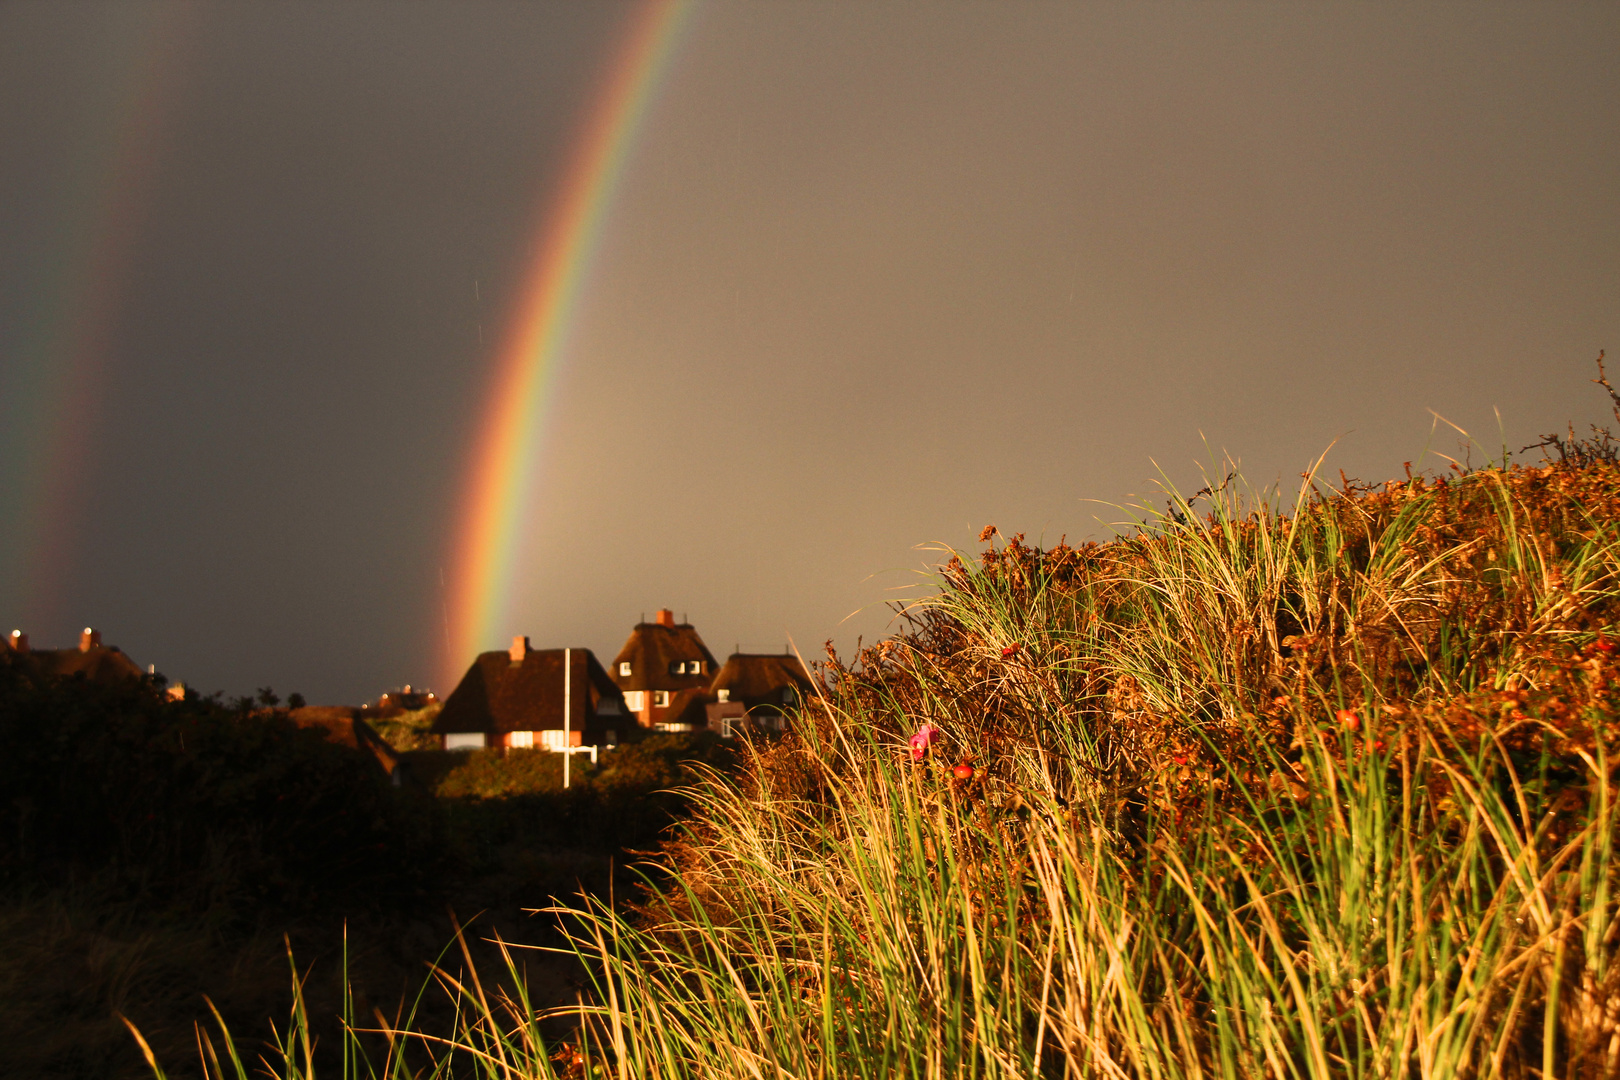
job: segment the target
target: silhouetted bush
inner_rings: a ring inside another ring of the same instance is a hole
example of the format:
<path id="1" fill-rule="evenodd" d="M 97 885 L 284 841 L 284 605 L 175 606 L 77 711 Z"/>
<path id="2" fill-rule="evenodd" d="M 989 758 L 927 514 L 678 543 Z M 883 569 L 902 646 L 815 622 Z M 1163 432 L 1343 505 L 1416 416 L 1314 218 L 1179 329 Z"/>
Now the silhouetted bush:
<path id="1" fill-rule="evenodd" d="M 108 685 L 43 677 L 14 655 L 0 655 L 0 873 L 13 884 L 91 881 L 116 893 L 190 904 L 288 908 L 320 906 L 330 913 L 394 905 L 418 896 L 442 859 L 429 800 L 393 789 L 371 759 L 290 724 L 282 713 L 230 710 L 211 700 L 169 701 L 148 681 Z"/>
<path id="2" fill-rule="evenodd" d="M 684 799 L 675 789 L 689 782 L 688 763 L 725 768 L 733 758 L 728 746 L 714 735 L 655 734 L 602 752 L 595 766 L 582 754 L 574 757 L 571 788 L 562 790 L 562 756 L 543 750 L 428 752 L 410 755 L 412 765 L 433 790 L 450 821 L 450 829 L 473 859 L 489 858 L 502 845 L 516 843 L 608 851 L 651 847 L 685 809 Z"/>

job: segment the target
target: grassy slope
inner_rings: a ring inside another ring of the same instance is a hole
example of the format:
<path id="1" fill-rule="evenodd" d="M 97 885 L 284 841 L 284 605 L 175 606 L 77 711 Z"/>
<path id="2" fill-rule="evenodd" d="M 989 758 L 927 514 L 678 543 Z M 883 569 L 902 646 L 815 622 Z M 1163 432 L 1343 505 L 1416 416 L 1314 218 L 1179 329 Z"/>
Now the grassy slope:
<path id="1" fill-rule="evenodd" d="M 584 950 L 598 952 L 601 997 L 586 1048 L 638 1075 L 951 1076 L 1313 1076 L 1611 1075 L 1620 1064 L 1613 878 L 1614 631 L 1620 591 L 1620 469 L 1600 465 L 1503 470 L 1312 495 L 1296 516 L 1225 490 L 1144 518 L 1136 535 L 1107 544 L 1038 552 L 1015 538 L 944 566 L 939 592 L 912 609 L 910 629 L 835 672 L 827 697 L 795 740 L 761 754 L 750 784 L 708 786 L 706 824 L 675 851 L 684 874 L 638 927 L 600 911 Z M 903 740 L 926 722 L 942 734 L 915 763 Z"/>

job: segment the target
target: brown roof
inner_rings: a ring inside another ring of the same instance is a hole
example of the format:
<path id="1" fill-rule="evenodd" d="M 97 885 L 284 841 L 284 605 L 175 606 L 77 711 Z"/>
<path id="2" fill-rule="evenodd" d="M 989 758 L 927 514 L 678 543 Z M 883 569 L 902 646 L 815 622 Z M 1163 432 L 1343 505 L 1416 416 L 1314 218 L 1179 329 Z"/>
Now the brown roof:
<path id="1" fill-rule="evenodd" d="M 610 668 L 611 676 L 621 690 L 664 690 L 677 691 L 708 686 L 720 666 L 690 623 L 667 625 L 643 622 L 636 625 Z M 703 662 L 701 672 L 676 674 L 672 670 L 672 666 L 693 661 Z M 620 675 L 620 665 L 628 661 L 632 667 L 629 675 Z"/>
<path id="2" fill-rule="evenodd" d="M 711 701 L 721 689 L 728 690 L 732 701 L 740 701 L 748 708 L 790 705 L 796 703 L 784 699 L 783 691 L 790 687 L 801 700 L 813 691 L 813 683 L 799 658 L 793 654 L 774 655 L 733 653 L 713 680 Z"/>
<path id="3" fill-rule="evenodd" d="M 30 649 L 24 653 L 8 649 L 47 676 L 66 679 L 80 674 L 90 682 L 105 683 L 140 679 L 145 673 L 125 654 L 115 646 L 103 646 L 98 643 L 86 649 L 77 648 L 59 649 Z"/>
<path id="4" fill-rule="evenodd" d="M 331 742 L 370 754 L 391 776 L 400 766 L 401 758 L 361 717 L 358 709 L 344 706 L 334 707 L 307 706 L 288 711 L 288 718 L 300 728 L 319 731 Z"/>
<path id="5" fill-rule="evenodd" d="M 564 649 L 527 650 L 522 661 L 515 661 L 507 650 L 480 654 L 445 702 L 431 729 L 435 734 L 550 730 L 563 729 Z M 572 711 L 571 726 L 583 732 L 605 719 L 608 723 L 625 713 L 622 694 L 589 649 L 572 649 L 571 695 Z"/>

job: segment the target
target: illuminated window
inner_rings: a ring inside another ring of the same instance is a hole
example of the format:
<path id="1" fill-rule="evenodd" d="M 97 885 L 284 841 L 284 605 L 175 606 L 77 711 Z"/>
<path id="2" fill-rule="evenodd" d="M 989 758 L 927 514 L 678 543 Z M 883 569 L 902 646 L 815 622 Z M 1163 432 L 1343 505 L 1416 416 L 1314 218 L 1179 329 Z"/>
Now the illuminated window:
<path id="1" fill-rule="evenodd" d="M 670 702 L 670 693 L 666 690 L 658 690 L 653 692 L 653 703 L 655 707 L 668 707 Z"/>
<path id="2" fill-rule="evenodd" d="M 622 660 L 619 664 L 619 675 L 622 677 L 627 677 L 631 675 L 632 667 L 631 662 Z"/>
<path id="3" fill-rule="evenodd" d="M 535 740 L 533 731 L 513 731 L 508 734 L 507 745 L 512 748 L 533 748 Z"/>
<path id="4" fill-rule="evenodd" d="M 639 712 L 643 710 L 645 706 L 645 691 L 627 691 L 625 695 L 626 707 L 633 712 Z"/>

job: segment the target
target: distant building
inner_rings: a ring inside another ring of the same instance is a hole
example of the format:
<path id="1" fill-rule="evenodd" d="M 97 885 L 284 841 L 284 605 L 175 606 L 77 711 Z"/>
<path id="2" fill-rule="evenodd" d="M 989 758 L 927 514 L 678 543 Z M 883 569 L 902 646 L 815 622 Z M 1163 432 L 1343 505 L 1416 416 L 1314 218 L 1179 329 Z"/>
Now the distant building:
<path id="1" fill-rule="evenodd" d="M 629 722 L 620 690 L 588 648 L 533 650 L 527 637 L 515 637 L 510 650 L 481 653 L 445 701 L 430 731 L 442 737 L 444 749 L 580 747 L 616 743 L 620 727 Z M 565 701 L 569 712 L 565 736 Z"/>
<path id="2" fill-rule="evenodd" d="M 64 649 L 31 649 L 28 635 L 17 629 L 4 638 L 6 652 L 45 675 L 58 678 L 81 676 L 90 682 L 109 683 L 124 681 L 139 681 L 145 673 L 125 654 L 115 646 L 104 646 L 100 631 L 87 627 L 81 633 L 79 647 Z"/>
<path id="3" fill-rule="evenodd" d="M 677 724 L 690 731 L 695 724 L 690 715 L 695 701 L 701 717 L 701 701 L 720 666 L 690 623 L 676 623 L 671 609 L 659 609 L 653 623 L 638 623 L 611 666 L 610 676 L 622 692 L 627 709 L 642 727 L 665 728 Z"/>
<path id="4" fill-rule="evenodd" d="M 676 623 L 670 609 L 659 609 L 653 622 L 637 624 L 610 668 L 610 674 L 624 694 L 627 708 L 641 726 L 667 731 L 712 730 L 729 738 L 748 725 L 769 730 L 783 730 L 787 713 L 800 705 L 814 686 L 802 662 L 793 654 L 734 654 L 720 666 L 690 623 Z"/>
<path id="5" fill-rule="evenodd" d="M 410 684 L 405 684 L 402 688 L 385 692 L 375 701 L 361 706 L 368 717 L 375 719 L 385 719 L 407 712 L 420 710 L 436 703 L 439 699 L 432 691 L 421 688 L 415 688 Z"/>
<path id="6" fill-rule="evenodd" d="M 709 727 L 729 736 L 739 704 L 751 723 L 765 729 L 780 731 L 785 728 L 787 714 L 798 708 L 813 689 L 813 683 L 801 660 L 794 654 L 753 654 L 733 653 L 711 683 Z"/>

